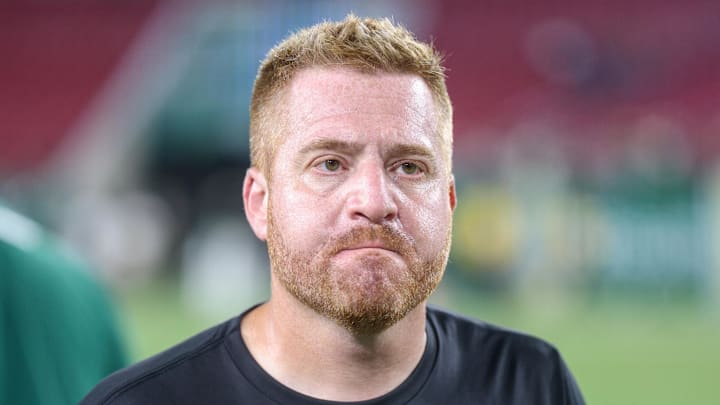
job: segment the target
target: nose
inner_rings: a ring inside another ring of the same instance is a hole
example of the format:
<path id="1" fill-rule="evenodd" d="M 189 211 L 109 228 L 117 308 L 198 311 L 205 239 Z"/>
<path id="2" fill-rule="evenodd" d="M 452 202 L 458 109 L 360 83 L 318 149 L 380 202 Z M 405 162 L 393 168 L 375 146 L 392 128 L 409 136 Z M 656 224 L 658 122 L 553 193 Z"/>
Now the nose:
<path id="1" fill-rule="evenodd" d="M 346 202 L 347 211 L 352 220 L 366 220 L 376 224 L 392 221 L 397 217 L 398 209 L 391 179 L 382 164 L 371 163 L 357 167 L 356 172 L 350 177 L 348 186 L 349 190 Z"/>

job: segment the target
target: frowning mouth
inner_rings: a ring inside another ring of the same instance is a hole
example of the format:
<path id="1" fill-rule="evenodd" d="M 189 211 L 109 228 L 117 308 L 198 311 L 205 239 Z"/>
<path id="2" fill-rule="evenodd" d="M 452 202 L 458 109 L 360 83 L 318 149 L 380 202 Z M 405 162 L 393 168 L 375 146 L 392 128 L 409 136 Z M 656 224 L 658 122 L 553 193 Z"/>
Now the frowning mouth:
<path id="1" fill-rule="evenodd" d="M 384 252 L 394 253 L 401 256 L 406 256 L 405 252 L 409 252 L 412 246 L 412 241 L 404 235 L 386 226 L 374 226 L 366 228 L 355 228 L 344 234 L 329 240 L 327 245 L 329 254 L 333 255 L 341 252 L 377 254 Z"/>
<path id="2" fill-rule="evenodd" d="M 349 251 L 360 250 L 383 250 L 397 253 L 397 251 L 385 244 L 381 243 L 364 243 L 345 247 L 341 250 Z"/>

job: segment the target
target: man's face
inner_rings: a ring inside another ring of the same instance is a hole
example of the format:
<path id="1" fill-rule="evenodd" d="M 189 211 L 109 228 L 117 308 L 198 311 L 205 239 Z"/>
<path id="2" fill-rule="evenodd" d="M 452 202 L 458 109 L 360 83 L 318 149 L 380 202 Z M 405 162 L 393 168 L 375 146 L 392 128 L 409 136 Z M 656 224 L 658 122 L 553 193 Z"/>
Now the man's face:
<path id="1" fill-rule="evenodd" d="M 344 68 L 311 68 L 299 72 L 290 83 L 282 100 L 287 133 L 283 133 L 270 171 L 267 232 L 272 271 L 279 284 L 307 306 L 358 334 L 379 332 L 395 323 L 424 301 L 439 283 L 447 261 L 450 242 L 452 212 L 455 202 L 454 187 L 449 167 L 441 151 L 441 137 L 436 132 L 438 118 L 430 90 L 419 76 L 404 74 L 366 74 Z"/>

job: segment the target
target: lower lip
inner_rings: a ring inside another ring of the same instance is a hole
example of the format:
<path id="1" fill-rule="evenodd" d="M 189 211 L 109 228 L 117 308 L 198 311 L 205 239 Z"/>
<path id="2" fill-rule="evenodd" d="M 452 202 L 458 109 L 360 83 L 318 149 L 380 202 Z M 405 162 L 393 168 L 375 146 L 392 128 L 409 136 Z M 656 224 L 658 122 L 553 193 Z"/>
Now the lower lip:
<path id="1" fill-rule="evenodd" d="M 380 253 L 391 254 L 398 254 L 391 250 L 383 248 L 377 247 L 364 247 L 360 248 L 344 249 L 337 254 L 376 254 Z"/>
<path id="2" fill-rule="evenodd" d="M 385 248 L 379 247 L 360 247 L 356 248 L 344 249 L 347 251 L 383 251 L 392 252 L 394 251 Z"/>

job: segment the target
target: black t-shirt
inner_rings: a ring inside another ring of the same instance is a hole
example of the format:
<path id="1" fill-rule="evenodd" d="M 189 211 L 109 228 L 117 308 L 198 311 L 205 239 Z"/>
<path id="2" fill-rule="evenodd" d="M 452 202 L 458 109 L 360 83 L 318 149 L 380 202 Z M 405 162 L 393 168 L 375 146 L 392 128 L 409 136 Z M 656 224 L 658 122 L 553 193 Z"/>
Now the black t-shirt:
<path id="1" fill-rule="evenodd" d="M 352 404 L 452 404 L 543 405 L 584 404 L 582 396 L 571 374 L 555 348 L 542 340 L 485 323 L 464 318 L 430 307 L 427 312 L 427 344 L 422 359 L 408 378 L 394 390 L 378 398 Z M 278 382 L 263 370 L 250 354 L 240 334 L 241 315 L 205 331 L 168 350 L 109 376 L 82 401 L 80 405 L 101 404 L 110 405 L 151 404 L 156 405 L 177 404 L 341 404 L 336 402 L 315 399 L 296 392 Z"/>

